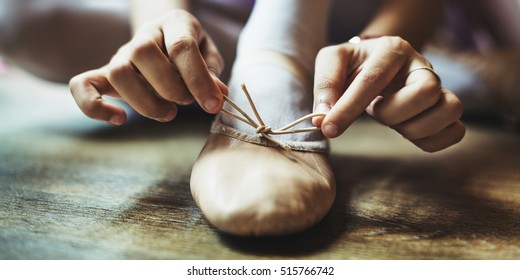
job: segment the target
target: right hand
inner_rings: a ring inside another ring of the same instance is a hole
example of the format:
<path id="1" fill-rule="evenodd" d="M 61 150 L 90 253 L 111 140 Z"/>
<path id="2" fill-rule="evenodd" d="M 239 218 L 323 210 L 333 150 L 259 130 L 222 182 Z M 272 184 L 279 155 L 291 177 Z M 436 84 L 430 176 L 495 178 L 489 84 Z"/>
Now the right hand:
<path id="1" fill-rule="evenodd" d="M 198 20 L 186 11 L 175 10 L 156 20 L 144 25 L 137 30 L 131 41 L 121 47 L 106 66 L 77 75 L 71 79 L 69 86 L 76 103 L 87 116 L 117 125 L 123 124 L 126 119 L 125 111 L 120 107 L 104 100 L 103 95 L 121 98 L 143 116 L 162 122 L 170 121 L 176 117 L 178 104 L 183 105 L 191 104 L 195 100 L 207 113 L 219 113 L 223 104 L 222 94 L 227 94 L 227 87 L 218 77 L 224 66 L 223 60 L 214 43 L 201 26 Z"/>
<path id="2" fill-rule="evenodd" d="M 465 136 L 465 125 L 460 121 L 463 111 L 462 102 L 450 91 L 441 87 L 440 80 L 429 70 L 414 71 L 414 69 L 426 67 L 431 68 L 431 64 L 406 41 L 399 37 L 384 36 L 377 38 L 364 40 L 358 43 L 345 43 L 324 48 L 317 55 L 316 62 L 314 100 L 316 112 L 328 114 L 325 118 L 316 117 L 312 123 L 317 126 L 321 125 L 323 133 L 326 137 L 332 138 L 340 135 L 352 124 L 355 119 L 365 111 L 377 121 L 392 128 L 421 149 L 428 152 L 435 152 L 446 148 L 458 142 Z"/>

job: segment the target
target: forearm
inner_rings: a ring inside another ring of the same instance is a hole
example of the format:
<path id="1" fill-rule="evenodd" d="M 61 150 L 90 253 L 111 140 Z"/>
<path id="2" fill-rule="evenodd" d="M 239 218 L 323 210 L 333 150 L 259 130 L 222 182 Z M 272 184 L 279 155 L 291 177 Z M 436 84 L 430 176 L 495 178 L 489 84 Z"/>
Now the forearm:
<path id="1" fill-rule="evenodd" d="M 386 0 L 383 4 L 379 11 L 373 19 L 361 33 L 361 37 L 376 37 L 386 35 L 399 36 L 410 42 L 415 49 L 420 50 L 423 46 L 425 42 L 431 34 L 441 14 L 444 1 L 440 0 Z"/>
<path id="2" fill-rule="evenodd" d="M 190 5 L 189 0 L 165 0 L 159 1 L 137 0 L 131 0 L 130 13 L 131 13 L 130 20 L 132 31 L 135 32 L 135 30 L 143 24 L 160 16 L 166 12 L 170 10 L 177 9 L 181 9 L 185 10 L 190 11 Z"/>

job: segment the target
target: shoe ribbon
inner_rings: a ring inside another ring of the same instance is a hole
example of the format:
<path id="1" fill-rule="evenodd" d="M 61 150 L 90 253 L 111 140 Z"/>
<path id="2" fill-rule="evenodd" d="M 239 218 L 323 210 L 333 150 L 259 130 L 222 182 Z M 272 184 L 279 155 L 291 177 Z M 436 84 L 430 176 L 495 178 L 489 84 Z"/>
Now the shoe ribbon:
<path id="1" fill-rule="evenodd" d="M 291 150 L 290 146 L 272 137 L 271 135 L 291 134 L 316 131 L 320 131 L 321 127 L 312 127 L 293 129 L 289 129 L 311 118 L 320 116 L 324 117 L 327 113 L 312 113 L 304 116 L 278 129 L 273 130 L 272 128 L 264 123 L 244 83 L 242 85 L 242 89 L 256 118 L 256 121 L 237 104 L 232 99 L 225 95 L 223 95 L 225 101 L 238 111 L 241 115 L 236 114 L 225 109 L 222 109 L 222 112 L 255 128 L 255 132 L 264 138 L 278 146 L 286 150 Z"/>

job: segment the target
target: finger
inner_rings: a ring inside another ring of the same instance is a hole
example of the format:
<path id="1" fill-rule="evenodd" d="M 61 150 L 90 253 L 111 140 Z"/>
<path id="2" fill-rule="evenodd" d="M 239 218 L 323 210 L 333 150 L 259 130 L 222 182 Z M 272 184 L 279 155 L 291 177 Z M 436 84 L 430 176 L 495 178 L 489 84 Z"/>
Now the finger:
<path id="1" fill-rule="evenodd" d="M 221 55 L 216 45 L 212 39 L 205 34 L 203 40 L 201 43 L 201 53 L 209 71 L 214 81 L 222 94 L 228 95 L 228 89 L 226 85 L 219 78 L 219 77 L 223 70 L 225 65 L 224 60 Z"/>
<path id="2" fill-rule="evenodd" d="M 69 87 L 73 97 L 78 106 L 85 115 L 93 119 L 105 121 L 115 125 L 119 125 L 123 124 L 126 118 L 126 113 L 122 108 L 106 101 L 102 97 L 102 95 L 118 95 L 107 80 L 105 71 L 99 69 L 83 73 L 72 78 L 69 83 Z"/>
<path id="3" fill-rule="evenodd" d="M 146 32 L 141 32 L 134 37 L 127 49 L 131 49 L 129 56 L 131 60 L 146 80 L 163 99 L 185 105 L 193 103 L 193 97 L 189 92 L 176 69 L 163 52 L 157 42 L 162 40 L 162 34 L 156 29 L 151 29 Z"/>
<path id="4" fill-rule="evenodd" d="M 314 113 L 328 113 L 332 107 L 337 101 L 345 90 L 347 86 L 346 82 L 347 78 L 347 64 L 351 53 L 348 47 L 330 46 L 320 50 L 316 58 L 315 66 L 314 89 L 314 106 L 313 104 Z M 320 126 L 323 120 L 323 117 L 316 117 L 312 119 L 313 125 Z"/>
<path id="5" fill-rule="evenodd" d="M 415 71 L 407 79 L 404 87 L 397 91 L 396 93 L 387 95 L 383 97 L 377 98 L 372 102 L 367 109 L 367 113 L 383 124 L 392 126 L 410 119 L 433 106 L 439 101 L 441 94 L 440 84 L 434 76 L 429 71 Z"/>
<path id="6" fill-rule="evenodd" d="M 215 77 L 219 77 L 223 70 L 225 65 L 224 60 L 221 55 L 216 45 L 212 39 L 204 33 L 200 46 L 202 56 L 205 62 L 209 72 Z"/>
<path id="7" fill-rule="evenodd" d="M 452 93 L 446 90 L 443 90 L 441 97 L 436 105 L 415 117 L 392 127 L 406 138 L 412 140 L 424 138 L 438 133 L 453 123 L 461 118 L 463 111 L 463 106 L 459 99 Z"/>
<path id="8" fill-rule="evenodd" d="M 456 121 L 438 133 L 434 135 L 424 138 L 412 141 L 414 144 L 423 150 L 430 153 L 442 150 L 461 141 L 465 134 L 465 127 L 461 121 Z"/>
<path id="9" fill-rule="evenodd" d="M 175 118 L 177 112 L 177 108 L 175 104 L 167 101 L 159 97 L 147 83 L 137 75 L 131 62 L 122 54 L 118 53 L 114 57 L 109 66 L 108 75 L 107 73 L 108 80 L 112 86 L 130 106 L 143 116 L 163 122 L 170 121 Z"/>
<path id="10" fill-rule="evenodd" d="M 219 112 L 223 104 L 223 99 L 222 94 L 211 75 L 199 49 L 199 44 L 203 37 L 203 33 L 200 24 L 194 17 L 187 13 L 180 12 L 174 17 L 168 18 L 162 28 L 164 34 L 169 34 L 165 38 L 167 53 L 178 69 L 186 86 L 191 93 L 204 110 L 209 113 L 215 113 Z"/>
<path id="11" fill-rule="evenodd" d="M 391 52 L 386 48 L 377 48 L 368 59 L 366 63 L 345 92 L 331 109 L 323 121 L 322 128 L 323 132 L 326 137 L 336 137 L 345 131 L 348 127 L 390 83 L 407 61 L 408 56 L 402 54 L 408 54 L 413 50 L 407 42 L 397 38 L 385 38 L 391 41 L 389 45 L 395 48 Z"/>
<path id="12" fill-rule="evenodd" d="M 220 80 L 217 78 L 215 78 L 215 81 L 220 90 L 224 95 L 228 96 L 229 94 L 227 86 Z"/>

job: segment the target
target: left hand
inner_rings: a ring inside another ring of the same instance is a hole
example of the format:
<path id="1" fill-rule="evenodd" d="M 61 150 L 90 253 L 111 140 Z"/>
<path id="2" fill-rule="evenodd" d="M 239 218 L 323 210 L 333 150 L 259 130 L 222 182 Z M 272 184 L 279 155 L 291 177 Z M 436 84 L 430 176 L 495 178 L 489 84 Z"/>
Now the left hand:
<path id="1" fill-rule="evenodd" d="M 320 125 L 325 136 L 331 138 L 339 136 L 350 126 L 355 119 L 365 111 L 376 120 L 394 129 L 424 151 L 431 152 L 439 151 L 460 141 L 465 133 L 465 127 L 460 120 L 463 110 L 462 102 L 451 92 L 441 87 L 440 81 L 435 74 L 426 69 L 411 71 L 419 67 L 431 67 L 430 63 L 407 42 L 399 37 L 386 37 L 364 40 L 356 44 L 348 43 L 323 48 L 317 55 L 314 88 L 314 112 L 328 113 L 325 118 L 319 117 L 313 119 L 314 125 Z"/>

